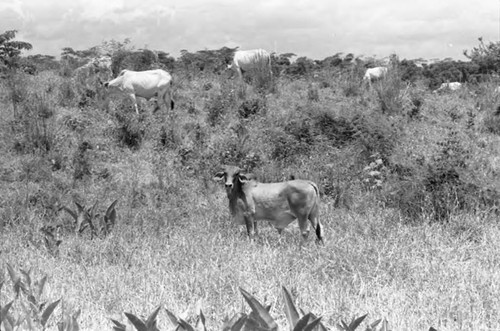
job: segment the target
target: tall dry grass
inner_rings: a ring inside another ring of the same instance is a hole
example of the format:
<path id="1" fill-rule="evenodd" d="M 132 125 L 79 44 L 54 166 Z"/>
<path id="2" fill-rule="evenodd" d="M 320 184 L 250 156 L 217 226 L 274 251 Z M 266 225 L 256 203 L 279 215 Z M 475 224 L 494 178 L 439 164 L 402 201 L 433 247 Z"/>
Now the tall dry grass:
<path id="1" fill-rule="evenodd" d="M 247 309 L 238 288 L 244 288 L 264 303 L 273 305 L 270 312 L 281 328 L 286 328 L 281 287 L 288 287 L 297 305 L 320 315 L 327 326 L 368 313 L 365 324 L 386 316 L 392 330 L 427 329 L 432 325 L 439 330 L 478 330 L 497 329 L 499 267 L 495 195 L 498 190 L 498 136 L 486 127 L 487 118 L 495 115 L 494 110 L 475 107 L 482 97 L 459 92 L 436 97 L 423 89 L 389 83 L 379 91 L 359 89 L 345 78 L 355 76 L 353 72 L 291 80 L 282 76 L 274 82 L 275 93 L 263 94 L 249 84 L 241 94 L 236 82 L 213 76 L 178 81 L 175 112 L 152 112 L 154 105 L 143 101 L 139 117 L 132 113 L 126 100 L 114 100 L 109 108 L 92 106 L 94 101 L 79 107 L 76 99 L 62 100 L 69 83 L 56 75 L 36 76 L 24 86 L 31 95 L 45 95 L 44 99 L 25 107 L 26 115 L 51 109 L 50 150 L 17 149 L 12 128 L 25 129 L 12 115 L 8 99 L 2 98 L 4 121 L 0 126 L 2 160 L 1 164 L 0 249 L 2 263 L 33 271 L 35 279 L 48 274 L 44 300 L 52 302 L 62 297 L 54 317 L 81 309 L 78 320 L 82 330 L 111 328 L 110 318 L 128 323 L 122 312 L 147 315 L 161 304 L 174 313 L 192 316 L 201 304 L 209 329 L 221 329 L 224 316 Z M 324 248 L 310 242 L 300 250 L 298 229 L 290 225 L 282 236 L 264 224 L 255 243 L 248 242 L 244 229 L 231 224 L 224 190 L 210 179 L 223 162 L 235 163 L 255 172 L 263 181 L 281 181 L 291 176 L 312 179 L 322 187 L 321 217 L 326 229 Z M 117 223 L 109 235 L 91 240 L 89 231 L 75 236 L 72 217 L 60 209 L 76 202 L 90 207 L 98 200 L 100 214 L 117 198 Z M 62 242 L 51 249 L 41 228 L 53 224 L 62 225 Z M 3 271 L 5 282 L 0 297 L 2 307 L 15 298 L 11 281 Z M 75 179 L 74 170 L 87 163 L 90 175 Z M 418 116 L 409 116 L 411 98 L 419 98 Z M 83 141 L 92 146 L 82 158 L 76 156 Z M 390 111 L 382 111 L 382 97 L 392 100 Z M 161 330 L 168 320 L 162 310 L 157 318 Z M 55 81 L 49 92 L 38 80 Z M 40 116 L 32 115 L 30 123 L 38 123 Z M 57 319 L 49 320 L 49 327 L 54 328 Z"/>

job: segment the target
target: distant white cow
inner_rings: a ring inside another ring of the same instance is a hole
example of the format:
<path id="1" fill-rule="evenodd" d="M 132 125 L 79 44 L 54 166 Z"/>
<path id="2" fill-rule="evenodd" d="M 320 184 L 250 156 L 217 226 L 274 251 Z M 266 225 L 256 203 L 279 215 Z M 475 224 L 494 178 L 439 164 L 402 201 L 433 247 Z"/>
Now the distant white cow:
<path id="1" fill-rule="evenodd" d="M 264 70 L 269 72 L 270 77 L 272 76 L 271 63 L 271 59 L 270 54 L 266 51 L 262 49 L 255 49 L 251 50 L 236 51 L 233 58 L 232 63 L 228 65 L 228 69 L 232 69 L 236 71 L 240 79 L 244 78 L 243 77 L 243 73 L 253 69 L 258 69 Z"/>
<path id="2" fill-rule="evenodd" d="M 381 79 L 386 76 L 388 70 L 387 67 L 374 67 L 376 68 L 371 68 L 367 69 L 363 78 L 363 82 L 367 82 L 369 85 L 373 81 Z"/>
<path id="3" fill-rule="evenodd" d="M 160 69 L 155 70 L 140 71 L 122 70 L 118 76 L 118 77 L 108 82 L 104 83 L 104 87 L 107 89 L 109 94 L 120 93 L 128 95 L 134 103 L 136 113 L 139 114 L 136 97 L 141 97 L 148 100 L 153 97 L 157 97 L 157 103 L 160 108 L 160 102 L 165 104 L 166 108 L 174 109 L 174 102 L 172 98 L 172 76 L 167 72 Z"/>
<path id="4" fill-rule="evenodd" d="M 436 94 L 439 93 L 446 91 L 455 91 L 461 89 L 462 85 L 462 83 L 458 82 L 445 82 L 447 83 L 442 83 L 439 88 L 432 92 Z"/>

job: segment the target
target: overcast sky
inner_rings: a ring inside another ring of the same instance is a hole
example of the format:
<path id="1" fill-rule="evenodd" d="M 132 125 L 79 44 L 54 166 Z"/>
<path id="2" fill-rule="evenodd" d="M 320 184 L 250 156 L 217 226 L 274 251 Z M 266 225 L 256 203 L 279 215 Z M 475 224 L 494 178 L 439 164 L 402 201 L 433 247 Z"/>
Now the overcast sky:
<path id="1" fill-rule="evenodd" d="M 400 57 L 410 59 L 422 57 L 426 59 L 451 57 L 455 59 L 465 59 L 462 54 L 464 50 L 478 45 L 477 37 L 483 37 L 485 41 L 499 41 L 499 16 L 500 0 L 416 0 L 412 1 L 394 0 L 122 0 L 0 0 L 0 33 L 9 30 L 18 30 L 17 40 L 30 42 L 34 49 L 27 54 L 60 55 L 62 47 L 71 47 L 76 50 L 87 49 L 111 38 L 120 42 L 129 37 L 136 48 L 146 48 L 165 51 L 177 58 L 182 48 L 192 52 L 199 50 L 238 46 L 242 49 L 262 48 L 280 53 L 290 52 L 315 59 L 321 59 L 340 52 L 382 58 L 394 53 Z"/>

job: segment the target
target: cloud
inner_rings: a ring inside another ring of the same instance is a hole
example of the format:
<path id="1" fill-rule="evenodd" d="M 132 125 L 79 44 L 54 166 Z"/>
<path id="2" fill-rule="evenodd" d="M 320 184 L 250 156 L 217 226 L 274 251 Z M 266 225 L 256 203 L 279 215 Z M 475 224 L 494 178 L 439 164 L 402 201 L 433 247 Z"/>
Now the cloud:
<path id="1" fill-rule="evenodd" d="M 113 39 L 121 41 L 129 37 L 136 46 L 166 51 L 178 57 L 180 49 L 194 51 L 206 48 L 212 49 L 227 46 L 245 49 L 261 47 L 271 51 L 290 52 L 313 58 L 322 58 L 339 52 L 370 55 L 383 57 L 395 52 L 403 58 L 462 57 L 462 49 L 469 49 L 477 45 L 477 38 L 483 36 L 485 40 L 498 40 L 498 4 L 491 1 L 477 1 L 459 0 L 451 2 L 424 0 L 409 2 L 394 0 L 373 0 L 368 2 L 363 0 L 337 1 L 325 0 L 171 0 L 167 2 L 154 0 L 3 0 L 0 4 L 0 29 L 6 30 L 15 29 L 19 30 L 18 39 L 33 43 L 33 53 L 58 55 L 63 47 L 85 49 L 99 44 L 103 41 Z"/>

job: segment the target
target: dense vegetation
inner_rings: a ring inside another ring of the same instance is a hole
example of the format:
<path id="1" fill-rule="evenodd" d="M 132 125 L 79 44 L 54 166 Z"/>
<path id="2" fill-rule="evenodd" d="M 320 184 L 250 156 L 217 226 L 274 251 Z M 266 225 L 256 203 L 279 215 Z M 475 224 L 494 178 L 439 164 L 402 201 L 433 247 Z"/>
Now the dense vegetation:
<path id="1" fill-rule="evenodd" d="M 81 329 L 111 328 L 110 318 L 124 322 L 123 311 L 146 315 L 160 304 L 177 313 L 188 311 L 191 317 L 194 306 L 202 305 L 209 329 L 221 329 L 224 314 L 232 315 L 242 309 L 240 286 L 263 301 L 276 304 L 271 313 L 280 327 L 286 325 L 280 298 L 281 285 L 289 288 L 299 305 L 315 312 L 326 326 L 368 313 L 370 322 L 385 316 L 393 329 L 428 329 L 431 324 L 441 330 L 474 329 L 498 329 L 499 266 L 497 217 L 499 198 L 500 118 L 496 91 L 499 55 L 497 44 L 481 45 L 466 53 L 470 61 L 443 60 L 421 66 L 418 60 L 388 59 L 389 75 L 371 87 L 360 83 L 365 69 L 384 62 L 380 60 L 338 54 L 319 61 L 302 57 L 290 62 L 294 54 L 273 54 L 273 80 L 256 73 L 240 84 L 223 70 L 234 49 L 183 51 L 177 60 L 165 52 L 132 49 L 128 41 L 111 41 L 81 52 L 65 47 L 60 60 L 44 55 L 21 57 L 21 51 L 32 45 L 13 41 L 16 32 L 6 32 L 0 40 L 3 75 L 0 89 L 2 154 L 0 172 L 0 254 L 2 262 L 24 270 L 31 268 L 36 275 L 49 274 L 48 300 L 65 302 L 55 309 L 69 321 L 78 309 Z M 321 216 L 326 228 L 326 246 L 315 246 L 312 241 L 300 249 L 298 230 L 292 226 L 280 237 L 272 227 L 264 226 L 256 243 L 247 241 L 244 229 L 231 225 L 224 190 L 211 180 L 221 164 L 234 164 L 257 175 L 261 181 L 282 181 L 292 176 L 314 180 L 322 190 Z M 77 68 L 106 53 L 112 57 L 111 71 L 114 75 L 124 68 L 139 70 L 161 67 L 174 74 L 176 110 L 152 113 L 152 103 L 140 101 L 141 115 L 136 115 L 128 98 L 106 101 L 98 84 L 112 74 L 91 66 L 88 72 Z M 80 207 L 96 218 L 116 219 L 113 230 L 75 232 L 75 219 Z M 431 90 L 444 81 L 468 82 L 461 91 L 436 96 Z M 0 288 L 2 308 L 16 297 L 15 291 Z M 109 216 L 115 199 L 117 216 Z M 166 319 L 159 314 L 159 329 Z M 21 312 L 22 301 L 13 302 Z"/>

